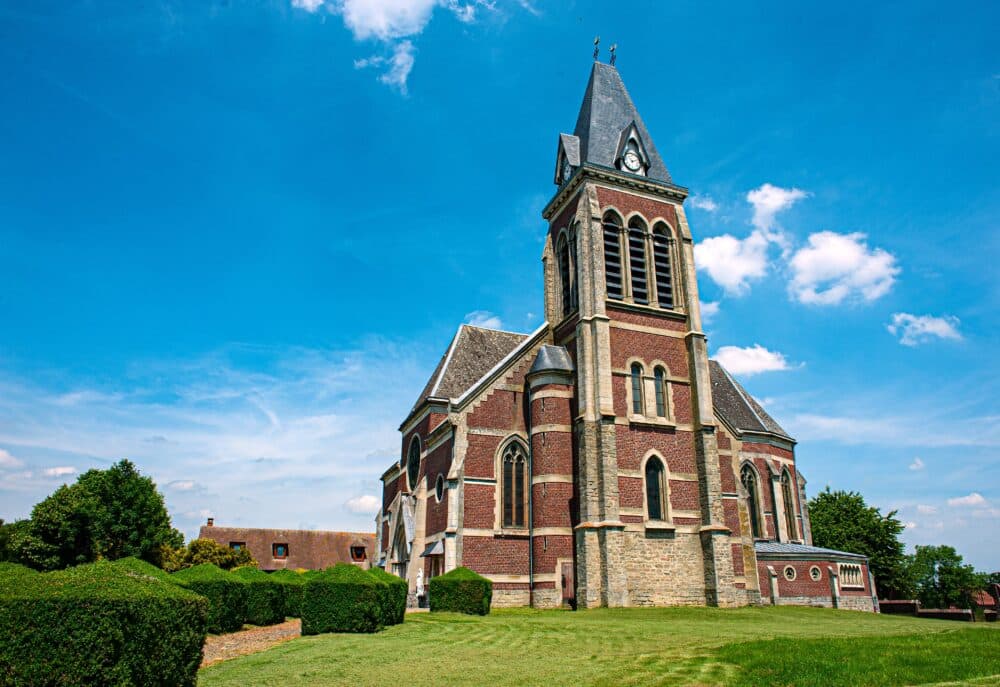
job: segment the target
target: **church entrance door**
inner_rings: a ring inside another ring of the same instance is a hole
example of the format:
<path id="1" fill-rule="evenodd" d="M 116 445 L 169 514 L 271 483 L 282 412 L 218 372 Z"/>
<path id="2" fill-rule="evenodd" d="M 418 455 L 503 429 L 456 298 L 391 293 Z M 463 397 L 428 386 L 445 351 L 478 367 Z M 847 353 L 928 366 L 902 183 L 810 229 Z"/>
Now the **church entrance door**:
<path id="1" fill-rule="evenodd" d="M 563 605 L 568 605 L 575 608 L 575 584 L 574 571 L 572 562 L 563 562 L 561 565 L 561 579 L 562 601 Z"/>

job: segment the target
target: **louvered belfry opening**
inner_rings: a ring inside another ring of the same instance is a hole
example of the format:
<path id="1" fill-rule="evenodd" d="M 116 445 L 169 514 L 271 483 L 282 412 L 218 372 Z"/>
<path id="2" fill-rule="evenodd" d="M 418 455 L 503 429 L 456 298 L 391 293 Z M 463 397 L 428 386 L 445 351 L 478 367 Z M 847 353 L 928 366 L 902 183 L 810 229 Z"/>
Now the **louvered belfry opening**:
<path id="1" fill-rule="evenodd" d="M 639 218 L 634 218 L 629 222 L 628 239 L 632 298 L 635 303 L 648 304 L 649 300 L 649 294 L 646 263 L 645 236 L 645 227 Z"/>
<path id="2" fill-rule="evenodd" d="M 652 242 L 653 246 L 655 280 L 657 292 L 657 300 L 660 307 L 665 308 L 673 308 L 673 299 L 670 256 L 669 228 L 659 223 L 654 229 Z"/>
<path id="3" fill-rule="evenodd" d="M 624 298 L 621 246 L 620 236 L 621 230 L 621 223 L 618 217 L 609 212 L 604 218 L 603 224 L 604 230 L 605 271 L 607 295 L 611 299 L 620 300 Z"/>
<path id="4" fill-rule="evenodd" d="M 571 312 L 573 307 L 571 285 L 571 274 L 568 244 L 565 235 L 559 238 L 557 249 L 557 256 L 561 285 L 562 307 L 562 314 L 565 316 Z"/>

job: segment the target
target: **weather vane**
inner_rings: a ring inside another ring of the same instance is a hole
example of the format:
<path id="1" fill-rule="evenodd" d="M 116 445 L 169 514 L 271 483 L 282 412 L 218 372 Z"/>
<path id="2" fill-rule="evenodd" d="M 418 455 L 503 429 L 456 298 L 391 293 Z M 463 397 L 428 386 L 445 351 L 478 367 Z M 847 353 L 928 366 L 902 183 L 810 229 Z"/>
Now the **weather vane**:
<path id="1" fill-rule="evenodd" d="M 617 44 L 613 44 L 610 48 L 610 65 L 614 66 L 616 62 L 616 54 Z"/>
<path id="2" fill-rule="evenodd" d="M 599 56 L 599 49 L 600 37 L 596 36 L 594 40 L 594 47 L 593 58 L 596 62 Z"/>

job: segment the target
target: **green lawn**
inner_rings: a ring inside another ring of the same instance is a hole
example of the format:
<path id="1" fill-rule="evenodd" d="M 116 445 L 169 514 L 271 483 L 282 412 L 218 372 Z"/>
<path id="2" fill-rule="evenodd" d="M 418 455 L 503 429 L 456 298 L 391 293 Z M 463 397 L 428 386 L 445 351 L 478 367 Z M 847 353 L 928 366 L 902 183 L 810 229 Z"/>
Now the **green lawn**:
<path id="1" fill-rule="evenodd" d="M 965 684 L 1000 684 L 1000 627 L 807 608 L 767 608 L 727 610 L 700 608 L 644 609 L 605 609 L 582 612 L 513 610 L 497 611 L 486 617 L 420 614 L 407 615 L 406 622 L 375 635 L 324 635 L 300 638 L 255 655 L 235 659 L 200 671 L 199 686 L 300 685 L 499 685 L 769 685 L 881 687 L 973 680 Z"/>

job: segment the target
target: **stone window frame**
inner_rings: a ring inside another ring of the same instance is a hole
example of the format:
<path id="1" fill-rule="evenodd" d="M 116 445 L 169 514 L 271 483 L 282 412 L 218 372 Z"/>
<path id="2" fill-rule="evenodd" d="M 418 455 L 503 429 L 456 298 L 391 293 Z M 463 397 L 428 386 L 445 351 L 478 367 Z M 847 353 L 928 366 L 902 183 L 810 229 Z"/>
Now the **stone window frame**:
<path id="1" fill-rule="evenodd" d="M 648 222 L 641 213 L 633 212 L 627 218 L 623 236 L 626 252 L 628 269 L 626 270 L 628 279 L 627 301 L 641 306 L 655 307 L 654 294 L 650 282 L 650 252 L 651 234 Z M 645 284 L 643 300 L 639 300 L 636 296 L 638 265 L 641 265 L 641 275 Z M 642 255 L 633 256 L 633 252 L 639 253 L 640 250 Z"/>
<path id="2" fill-rule="evenodd" d="M 411 437 L 408 447 L 405 460 L 404 469 L 406 477 L 406 484 L 410 493 L 415 492 L 419 479 L 420 465 L 423 459 L 422 452 L 423 452 L 422 443 L 419 434 L 415 432 Z M 414 456 L 414 446 L 415 442 L 417 450 L 416 455 L 416 468 L 411 477 L 411 466 Z"/>
<path id="3" fill-rule="evenodd" d="M 838 563 L 838 576 L 839 584 L 842 589 L 857 589 L 862 590 L 865 588 L 864 575 L 864 566 L 859 563 Z"/>
<path id="4" fill-rule="evenodd" d="M 289 547 L 287 542 L 272 542 L 272 558 L 278 560 L 283 560 L 288 558 L 289 554 Z M 279 554 L 279 547 L 283 547 L 285 553 Z"/>
<path id="5" fill-rule="evenodd" d="M 676 233 L 675 228 L 663 218 L 658 217 L 650 222 L 651 229 L 648 241 L 652 267 L 652 279 L 651 302 L 657 307 L 664 310 L 676 310 L 678 306 L 679 295 L 676 265 L 678 264 Z M 657 266 L 655 238 L 661 230 L 665 238 L 667 246 L 667 267 L 671 292 L 670 306 L 666 306 L 661 303 L 659 291 L 659 284 L 656 279 L 656 270 Z"/>
<path id="6" fill-rule="evenodd" d="M 646 372 L 646 365 L 644 361 L 633 356 L 626 362 L 626 388 L 627 412 L 628 417 L 632 419 L 645 419 L 647 415 Z M 639 398 L 636 400 L 636 367 L 639 371 L 638 382 Z M 637 405 L 640 412 L 636 412 Z"/>
<path id="7" fill-rule="evenodd" d="M 623 248 L 622 237 L 626 224 L 622 213 L 612 206 L 605 208 L 601 215 L 602 235 L 602 253 L 605 276 L 605 297 L 609 300 L 624 302 L 627 300 L 627 276 L 624 262 L 627 252 Z M 618 269 L 620 276 L 620 282 L 619 286 L 621 294 L 620 298 L 611 296 L 608 291 L 607 275 L 608 271 L 608 258 L 606 247 L 609 241 L 608 237 L 609 227 L 617 228 L 616 244 L 618 248 Z"/>
<path id="8" fill-rule="evenodd" d="M 439 473 L 435 481 L 435 497 L 436 503 L 441 503 L 444 498 L 444 475 L 441 473 Z"/>
<path id="9" fill-rule="evenodd" d="M 759 470 L 752 460 L 747 459 L 740 462 L 739 469 L 737 474 L 739 487 L 744 490 L 746 486 L 743 481 L 743 473 L 745 468 L 749 468 L 753 474 L 755 488 L 754 501 L 756 506 L 751 513 L 749 500 L 744 499 L 747 506 L 748 515 L 751 520 L 751 536 L 756 540 L 768 540 L 767 524 L 763 509 L 764 501 L 763 502 L 762 479 Z M 757 535 L 753 535 L 753 522 L 755 515 L 759 530 Z"/>
<path id="10" fill-rule="evenodd" d="M 617 242 L 619 258 L 618 266 L 621 274 L 621 298 L 614 298 L 607 294 L 607 283 L 605 274 L 605 295 L 610 300 L 628 303 L 640 307 L 675 312 L 682 311 L 683 298 L 677 267 L 680 263 L 677 223 L 672 223 L 662 216 L 649 218 L 637 211 L 625 213 L 615 205 L 607 205 L 601 211 L 602 238 L 607 225 L 615 226 L 619 232 Z M 631 226 L 635 222 L 641 223 L 644 270 L 646 277 L 647 303 L 637 302 L 634 296 L 631 263 L 631 246 L 629 240 L 629 230 L 641 228 Z M 670 307 L 661 305 L 656 280 L 656 255 L 653 236 L 662 228 L 667 242 L 667 257 L 671 291 Z M 607 258 L 606 253 L 604 264 L 607 272 Z M 605 237 L 602 246 L 608 242 Z"/>
<path id="11" fill-rule="evenodd" d="M 784 566 L 782 574 L 785 580 L 791 582 L 797 580 L 797 571 L 794 566 L 789 564 Z"/>
<path id="12" fill-rule="evenodd" d="M 531 516 L 529 509 L 531 485 L 531 475 L 530 454 L 528 444 L 528 438 L 523 432 L 516 432 L 506 436 L 499 444 L 494 456 L 495 494 L 494 532 L 498 534 L 526 534 Z M 525 477 L 523 503 L 525 517 L 523 525 L 504 525 L 504 490 L 503 467 L 504 455 L 509 447 L 515 443 L 519 445 L 525 456 Z"/>
<path id="13" fill-rule="evenodd" d="M 640 463 L 640 472 L 642 485 L 643 519 L 645 523 L 658 523 L 672 525 L 673 521 L 670 484 L 670 470 L 666 460 L 657 450 L 650 450 L 645 455 Z M 662 482 L 660 492 L 660 499 L 664 517 L 658 520 L 650 519 L 648 504 L 648 490 L 646 476 L 646 470 L 649 460 L 658 460 L 662 468 Z"/>
<path id="14" fill-rule="evenodd" d="M 818 566 L 812 565 L 809 570 L 810 579 L 815 582 L 818 582 L 822 580 L 822 569 Z"/>
<path id="15" fill-rule="evenodd" d="M 577 249 L 576 244 L 578 233 L 576 223 L 567 227 L 563 227 L 557 232 L 555 246 L 555 254 L 557 271 L 560 287 L 558 291 L 560 302 L 560 317 L 566 318 L 579 308 L 579 279 L 577 269 Z"/>
<path id="16" fill-rule="evenodd" d="M 668 365 L 660 359 L 648 361 L 632 355 L 625 363 L 624 375 L 626 410 L 626 417 L 630 423 L 671 427 L 676 426 L 674 414 L 676 408 L 673 398 L 673 378 Z M 657 412 L 656 393 L 656 370 L 659 368 L 663 370 L 663 390 L 666 416 L 659 416 Z M 635 413 L 635 402 L 633 365 L 641 366 L 640 388 L 641 398 L 639 402 L 641 413 Z"/>
<path id="17" fill-rule="evenodd" d="M 797 512 L 798 510 L 795 498 L 795 491 L 792 487 L 792 477 L 788 466 L 784 466 L 781 471 L 779 482 L 783 504 L 783 512 L 782 516 L 785 520 L 788 539 L 794 541 L 801 541 L 798 525 Z"/>

